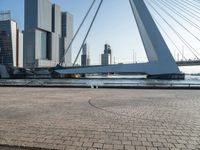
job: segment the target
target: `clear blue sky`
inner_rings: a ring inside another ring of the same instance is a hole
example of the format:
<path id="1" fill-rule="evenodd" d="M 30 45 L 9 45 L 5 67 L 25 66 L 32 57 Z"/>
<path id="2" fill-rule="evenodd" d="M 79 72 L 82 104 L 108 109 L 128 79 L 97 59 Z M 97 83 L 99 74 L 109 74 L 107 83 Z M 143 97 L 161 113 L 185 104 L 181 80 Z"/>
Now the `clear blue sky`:
<path id="1" fill-rule="evenodd" d="M 129 63 L 133 62 L 133 50 L 137 55 L 137 61 L 140 62 L 147 61 L 141 41 L 138 32 L 131 9 L 129 5 L 129 0 L 105 0 L 100 11 L 96 21 L 92 29 L 87 41 L 89 45 L 90 49 L 91 60 L 93 64 L 100 64 L 100 55 L 103 51 L 103 47 L 106 42 L 111 45 L 115 59 L 117 63 L 122 62 Z M 52 3 L 55 3 L 61 6 L 62 11 L 68 11 L 74 15 L 74 32 L 77 28 L 90 5 L 93 0 L 51 0 Z M 14 19 L 18 24 L 22 31 L 24 27 L 24 0 L 0 0 L 0 10 L 11 10 L 12 15 L 12 19 Z M 87 24 L 86 24 L 81 32 L 79 36 L 73 45 L 73 58 L 74 58 L 79 48 L 85 32 Z M 193 44 L 195 48 L 200 49 L 200 43 L 196 43 L 196 41 L 192 40 Z M 173 36 L 176 43 L 179 43 L 179 48 L 182 49 L 182 44 L 178 41 L 177 37 Z M 169 44 L 172 54 L 174 54 L 174 47 L 170 44 Z M 186 36 L 188 36 L 186 32 L 179 30 Z M 88 22 L 91 20 L 92 16 L 89 16 Z M 171 32 L 166 28 L 165 26 L 166 32 Z M 163 26 L 164 26 L 164 22 L 160 22 Z M 172 35 L 174 33 L 169 33 Z M 186 55 L 189 56 L 190 54 Z"/>
<path id="2" fill-rule="evenodd" d="M 145 53 L 142 53 L 143 49 L 140 39 L 138 39 L 136 35 L 137 31 L 133 31 L 136 27 L 128 0 L 105 0 L 100 11 L 96 21 L 92 29 L 87 41 L 89 45 L 90 49 L 90 53 L 92 60 L 91 60 L 93 64 L 100 64 L 100 55 L 103 51 L 104 44 L 106 43 L 110 44 L 113 50 L 113 53 L 116 58 L 116 62 L 124 62 L 128 63 L 133 61 L 133 50 L 142 52 L 138 52 L 137 57 L 141 56 Z M 55 3 L 61 6 L 62 11 L 68 11 L 74 15 L 74 32 L 77 28 L 82 19 L 90 5 L 93 0 L 51 0 L 52 3 Z M 23 20 L 24 12 L 24 0 L 0 0 L 0 10 L 11 10 L 12 18 L 17 21 L 21 30 L 23 30 L 24 26 L 24 18 Z M 74 51 L 73 56 L 74 57 L 78 50 L 82 39 L 86 29 L 87 24 L 85 25 L 80 35 L 75 42 L 73 46 Z M 140 60 L 142 61 L 146 61 L 146 56 Z M 91 21 L 92 16 L 91 15 L 87 22 Z"/>

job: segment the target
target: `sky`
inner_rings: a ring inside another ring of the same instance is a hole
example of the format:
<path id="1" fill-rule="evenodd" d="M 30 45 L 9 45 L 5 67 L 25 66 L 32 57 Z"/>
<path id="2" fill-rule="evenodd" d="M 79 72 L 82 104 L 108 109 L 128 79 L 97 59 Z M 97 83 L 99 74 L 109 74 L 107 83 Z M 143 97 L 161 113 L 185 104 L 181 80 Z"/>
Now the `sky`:
<path id="1" fill-rule="evenodd" d="M 147 60 L 138 30 L 132 12 L 131 8 L 129 4 L 129 0 L 105 0 L 99 13 L 92 29 L 88 37 L 87 42 L 89 47 L 89 51 L 92 65 L 96 65 L 100 64 L 100 56 L 103 52 L 104 44 L 110 44 L 112 48 L 113 55 L 113 59 L 117 63 L 131 63 L 136 61 L 139 62 L 146 62 Z M 62 11 L 67 11 L 73 14 L 74 18 L 74 32 L 76 31 L 86 12 L 93 0 L 51 0 L 51 2 L 60 5 Z M 0 10 L 11 10 L 12 18 L 14 20 L 18 23 L 20 30 L 24 30 L 24 0 L 0 0 Z M 78 51 L 80 47 L 85 34 L 92 17 L 97 6 L 97 3 L 91 14 L 86 21 L 86 23 L 80 33 L 76 39 L 73 44 L 73 59 L 75 58 Z M 187 51 L 187 47 L 182 46 L 181 42 L 177 38 L 164 23 L 163 21 L 160 21 L 158 16 L 154 12 L 153 16 L 158 19 L 160 23 L 172 36 L 180 49 L 185 49 L 185 55 L 189 58 L 193 59 L 193 56 Z M 200 49 L 200 43 L 198 43 L 194 40 L 191 40 L 190 35 L 186 32 L 179 28 L 179 31 L 188 38 L 188 40 L 195 48 Z M 176 53 L 172 44 L 170 44 L 169 40 L 165 37 L 171 50 L 171 53 L 176 57 L 174 58 L 180 57 L 179 60 L 182 57 Z M 187 68 L 186 71 L 195 71 L 200 72 L 200 68 L 198 71 L 192 68 Z M 172 25 L 178 27 L 171 18 Z M 195 29 L 189 28 L 196 33 L 198 32 Z M 153 13 L 152 8 L 149 12 Z M 163 14 L 166 19 L 168 17 Z M 162 32 L 163 36 L 165 34 Z M 152 0 L 148 0 L 149 2 Z"/>

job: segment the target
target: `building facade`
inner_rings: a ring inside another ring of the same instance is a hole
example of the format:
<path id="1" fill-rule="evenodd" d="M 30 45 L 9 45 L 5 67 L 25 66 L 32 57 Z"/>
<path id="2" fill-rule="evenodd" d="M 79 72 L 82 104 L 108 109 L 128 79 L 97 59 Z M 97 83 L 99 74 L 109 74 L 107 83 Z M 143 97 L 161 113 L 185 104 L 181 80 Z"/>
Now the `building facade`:
<path id="1" fill-rule="evenodd" d="M 12 67 L 23 67 L 23 35 L 19 30 L 17 27 L 17 23 L 10 18 L 10 12 L 8 11 L 3 11 L 5 12 L 0 12 L 0 64 L 1 64 Z"/>
<path id="2" fill-rule="evenodd" d="M 87 43 L 85 43 L 82 50 L 81 61 L 81 66 L 89 66 L 90 64 L 90 59 L 89 54 L 88 47 Z"/>
<path id="3" fill-rule="evenodd" d="M 64 20 L 63 19 L 63 14 L 59 6 L 55 4 L 53 4 L 48 0 L 25 0 L 25 20 L 24 43 L 24 65 L 26 68 L 41 67 L 50 67 L 55 66 L 59 63 L 60 59 L 63 55 L 68 43 L 67 40 L 72 39 L 73 33 L 73 16 L 71 14 L 71 19 L 66 20 L 65 26 L 63 24 Z M 65 59 L 64 62 L 65 65 L 71 65 L 71 55 Z M 66 29 L 66 35 L 63 35 L 63 33 Z M 70 14 L 66 12 L 65 14 Z M 71 48 L 69 53 L 71 53 Z"/>
<path id="4" fill-rule="evenodd" d="M 112 53 L 111 46 L 107 44 L 105 44 L 104 47 L 104 54 L 101 55 L 101 65 L 108 65 L 112 64 Z"/>
<path id="5" fill-rule="evenodd" d="M 64 57 L 64 61 L 63 65 L 66 66 L 71 66 L 72 64 L 72 49 L 70 46 L 69 50 L 68 47 L 73 37 L 73 15 L 67 12 L 62 12 L 62 33 L 61 44 L 60 55 L 60 59 L 63 59 L 63 55 Z M 66 53 L 64 52 L 68 49 L 68 52 Z"/>

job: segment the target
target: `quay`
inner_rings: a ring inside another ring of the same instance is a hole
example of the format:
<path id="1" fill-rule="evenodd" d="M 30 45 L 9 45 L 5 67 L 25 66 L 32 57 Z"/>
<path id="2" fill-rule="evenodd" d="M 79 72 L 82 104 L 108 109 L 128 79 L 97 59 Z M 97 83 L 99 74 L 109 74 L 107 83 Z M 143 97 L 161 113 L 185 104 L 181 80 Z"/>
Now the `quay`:
<path id="1" fill-rule="evenodd" d="M 25 150 L 30 149 L 36 150 L 41 149 L 47 150 L 51 149 L 60 150 L 151 150 L 200 150 L 200 92 L 197 90 L 169 90 L 115 89 L 57 88 L 12 88 L 0 87 L 0 149 L 14 150 L 19 149 Z"/>
<path id="2" fill-rule="evenodd" d="M 199 81 L 195 82 L 196 80 L 192 81 L 184 80 L 153 80 L 139 79 L 119 78 L 121 79 L 115 78 L 84 78 L 80 79 L 1 79 L 0 82 L 0 87 L 24 87 L 51 88 L 100 88 L 105 89 L 103 88 L 110 89 L 180 89 L 199 90 L 200 88 L 200 83 Z"/>

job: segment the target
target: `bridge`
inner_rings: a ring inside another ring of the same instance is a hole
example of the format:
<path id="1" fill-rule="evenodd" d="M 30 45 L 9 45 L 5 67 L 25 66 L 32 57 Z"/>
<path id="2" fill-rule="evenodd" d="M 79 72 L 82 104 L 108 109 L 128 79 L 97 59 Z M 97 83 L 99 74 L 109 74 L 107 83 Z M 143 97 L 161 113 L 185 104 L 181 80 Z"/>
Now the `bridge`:
<path id="1" fill-rule="evenodd" d="M 149 78 L 179 79 L 183 79 L 184 75 L 179 70 L 178 66 L 200 65 L 200 53 L 193 47 L 191 43 L 184 39 L 184 38 L 174 27 L 174 26 L 167 21 L 166 18 L 170 18 L 172 20 L 182 28 L 182 30 L 186 30 L 191 37 L 200 42 L 200 38 L 196 35 L 190 31 L 190 29 L 179 21 L 171 14 L 173 13 L 175 14 L 185 21 L 194 28 L 198 29 L 200 32 L 200 26 L 193 20 L 195 19 L 200 21 L 199 16 L 195 14 L 197 14 L 200 7 L 199 1 L 193 0 L 196 4 L 195 6 L 186 0 L 183 0 L 179 2 L 175 1 L 169 1 L 161 0 L 157 1 L 151 0 L 129 0 L 132 10 L 143 44 L 148 59 L 148 63 L 128 64 L 123 64 L 103 66 L 88 66 L 84 67 L 56 68 L 55 71 L 60 74 L 79 74 L 102 73 L 107 73 L 111 72 L 116 73 L 134 73 L 132 74 L 140 73 L 147 74 Z M 153 16 L 151 14 L 150 10 L 154 12 L 168 27 L 181 42 L 189 49 L 191 54 L 198 60 L 196 61 L 187 61 L 184 54 L 176 44 L 176 42 L 170 36 L 164 28 L 162 24 Z M 98 7 L 95 13 L 91 23 L 74 62 L 74 66 L 75 65 L 85 42 L 89 34 L 95 20 L 98 14 L 104 0 L 100 0 Z M 176 62 L 170 51 L 170 50 L 163 36 L 168 39 L 176 49 L 181 56 L 185 60 Z M 71 46 L 74 40 L 78 34 L 88 15 L 95 4 L 96 0 L 94 0 L 86 14 L 77 31 L 70 43 L 68 48 L 65 53 L 66 54 Z M 189 19 L 188 16 L 192 16 L 194 19 Z M 59 65 L 62 66 L 62 58 Z M 162 13 L 158 12 L 162 10 Z M 167 16 L 163 16 L 164 13 Z M 189 8 L 186 7 L 189 6 Z"/>
<path id="2" fill-rule="evenodd" d="M 200 66 L 200 60 L 191 60 L 187 61 L 178 61 L 176 62 L 178 66 Z"/>

